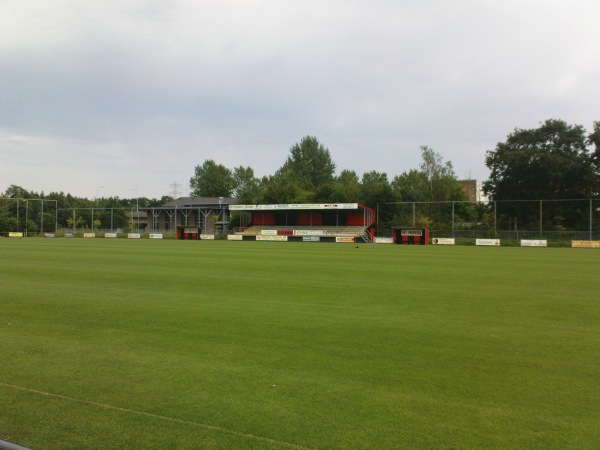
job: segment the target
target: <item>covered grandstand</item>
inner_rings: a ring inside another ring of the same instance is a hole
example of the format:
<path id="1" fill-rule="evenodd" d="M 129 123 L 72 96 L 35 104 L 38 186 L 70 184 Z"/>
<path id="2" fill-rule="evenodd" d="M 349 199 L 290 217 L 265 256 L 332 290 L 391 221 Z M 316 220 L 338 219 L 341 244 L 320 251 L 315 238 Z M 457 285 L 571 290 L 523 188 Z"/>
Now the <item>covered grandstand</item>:
<path id="1" fill-rule="evenodd" d="M 376 220 L 376 213 L 373 209 L 357 203 L 338 203 L 336 204 L 282 204 L 248 205 L 229 205 L 230 212 L 240 212 L 240 227 L 235 229 L 235 234 L 244 236 L 245 239 L 266 240 L 353 242 L 360 240 L 371 243 L 372 235 L 369 229 Z"/>

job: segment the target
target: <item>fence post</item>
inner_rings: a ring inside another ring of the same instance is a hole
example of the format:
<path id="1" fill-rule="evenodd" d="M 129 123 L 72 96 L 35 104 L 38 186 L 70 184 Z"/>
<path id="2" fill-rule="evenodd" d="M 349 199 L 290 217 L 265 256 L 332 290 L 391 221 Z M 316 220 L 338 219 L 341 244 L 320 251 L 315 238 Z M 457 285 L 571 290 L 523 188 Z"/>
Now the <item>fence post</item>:
<path id="1" fill-rule="evenodd" d="M 593 201 L 594 200 L 590 199 L 590 216 L 589 214 L 590 223 L 589 240 L 591 241 L 593 238 Z"/>
<path id="2" fill-rule="evenodd" d="M 542 238 L 543 228 L 543 221 L 542 208 L 542 204 L 543 200 L 540 200 L 540 239 Z"/>

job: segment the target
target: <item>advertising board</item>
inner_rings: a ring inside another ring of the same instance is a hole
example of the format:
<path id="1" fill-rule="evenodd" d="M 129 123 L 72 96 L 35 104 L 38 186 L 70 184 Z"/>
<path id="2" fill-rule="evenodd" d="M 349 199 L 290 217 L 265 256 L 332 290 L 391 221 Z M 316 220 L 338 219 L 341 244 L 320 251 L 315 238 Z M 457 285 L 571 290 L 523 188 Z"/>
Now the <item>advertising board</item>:
<path id="1" fill-rule="evenodd" d="M 9 232 L 9 237 L 17 238 L 21 238 L 23 237 L 23 233 L 21 232 Z"/>
<path id="2" fill-rule="evenodd" d="M 391 237 L 374 237 L 373 242 L 377 244 L 393 244 L 393 238 Z"/>
<path id="3" fill-rule="evenodd" d="M 353 243 L 355 242 L 355 238 L 353 237 L 336 237 L 336 243 Z"/>
<path id="4" fill-rule="evenodd" d="M 44 237 L 47 238 L 55 238 L 55 234 L 53 233 L 44 233 Z"/>
<path id="5" fill-rule="evenodd" d="M 520 243 L 522 247 L 547 247 L 547 240 L 521 240 Z"/>
<path id="6" fill-rule="evenodd" d="M 139 233 L 128 233 L 127 238 L 130 239 L 141 239 L 141 234 Z"/>
<path id="7" fill-rule="evenodd" d="M 243 235 L 227 235 L 227 240 L 232 241 L 242 241 L 243 239 Z"/>
<path id="8" fill-rule="evenodd" d="M 71 232 L 65 232 L 64 234 L 64 238 L 74 238 L 75 236 L 75 234 Z"/>
<path id="9" fill-rule="evenodd" d="M 314 230 L 308 229 L 304 230 L 293 230 L 293 235 L 298 236 L 326 236 L 327 234 L 326 230 Z"/>
<path id="10" fill-rule="evenodd" d="M 83 236 L 85 238 L 95 238 L 96 236 L 96 234 L 94 233 L 86 232 L 88 233 L 84 233 Z"/>
<path id="11" fill-rule="evenodd" d="M 212 234 L 200 234 L 200 239 L 203 240 L 215 240 L 215 236 Z"/>
<path id="12" fill-rule="evenodd" d="M 600 248 L 600 241 L 582 240 L 573 240 L 572 243 L 572 248 Z"/>
<path id="13" fill-rule="evenodd" d="M 163 239 L 163 234 L 150 234 L 149 237 L 151 239 Z"/>
<path id="14" fill-rule="evenodd" d="M 476 245 L 479 246 L 500 246 L 500 239 L 476 239 Z"/>
<path id="15" fill-rule="evenodd" d="M 320 236 L 303 236 L 302 239 L 303 242 L 320 242 Z"/>
<path id="16" fill-rule="evenodd" d="M 432 244 L 435 245 L 455 245 L 455 238 L 432 238 Z"/>
<path id="17" fill-rule="evenodd" d="M 282 235 L 277 235 L 273 236 L 269 235 L 257 235 L 256 238 L 257 241 L 275 241 L 284 242 L 288 241 L 288 236 Z"/>
<path id="18" fill-rule="evenodd" d="M 117 238 L 117 233 L 105 233 L 104 237 L 107 238 Z"/>
<path id="19" fill-rule="evenodd" d="M 358 209 L 358 203 L 340 203 L 336 204 L 273 204 L 255 205 L 229 205 L 229 211 L 249 211 L 272 210 L 318 210 L 341 209 Z"/>
<path id="20" fill-rule="evenodd" d="M 278 234 L 277 230 L 275 230 L 263 229 L 262 231 L 261 229 L 261 234 L 264 235 L 276 235 Z"/>

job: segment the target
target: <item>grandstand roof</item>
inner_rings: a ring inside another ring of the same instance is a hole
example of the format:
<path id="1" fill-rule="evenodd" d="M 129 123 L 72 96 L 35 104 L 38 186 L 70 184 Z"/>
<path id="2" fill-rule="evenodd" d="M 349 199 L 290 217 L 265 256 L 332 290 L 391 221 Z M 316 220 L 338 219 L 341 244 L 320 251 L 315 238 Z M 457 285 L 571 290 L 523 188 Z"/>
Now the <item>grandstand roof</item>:
<path id="1" fill-rule="evenodd" d="M 181 197 L 181 198 L 169 201 L 164 204 L 163 207 L 174 207 L 183 208 L 215 206 L 227 205 L 231 205 L 237 203 L 237 199 L 233 198 L 217 197 Z"/>

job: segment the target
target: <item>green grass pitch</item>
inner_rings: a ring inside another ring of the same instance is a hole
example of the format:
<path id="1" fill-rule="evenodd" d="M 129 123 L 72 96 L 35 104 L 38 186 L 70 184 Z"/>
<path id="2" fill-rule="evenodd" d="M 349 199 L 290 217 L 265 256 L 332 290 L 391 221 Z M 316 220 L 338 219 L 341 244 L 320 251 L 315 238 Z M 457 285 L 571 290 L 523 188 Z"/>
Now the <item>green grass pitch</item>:
<path id="1" fill-rule="evenodd" d="M 600 446 L 600 251 L 589 249 L 505 248 L 288 243 L 77 239 L 0 239 L 0 439 L 35 449 L 253 448 L 258 449 L 312 448 L 327 449 L 466 448 L 589 449 Z"/>

